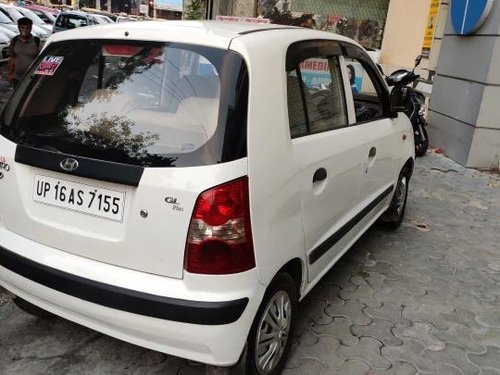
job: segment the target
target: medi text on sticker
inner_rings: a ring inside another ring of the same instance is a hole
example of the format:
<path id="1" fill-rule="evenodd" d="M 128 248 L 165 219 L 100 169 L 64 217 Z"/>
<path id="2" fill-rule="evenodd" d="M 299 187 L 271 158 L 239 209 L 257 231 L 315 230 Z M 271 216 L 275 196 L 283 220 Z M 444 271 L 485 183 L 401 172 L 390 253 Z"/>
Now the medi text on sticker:
<path id="1" fill-rule="evenodd" d="M 36 70 L 34 74 L 52 76 L 63 61 L 64 57 L 60 56 L 46 56 L 42 61 Z"/>

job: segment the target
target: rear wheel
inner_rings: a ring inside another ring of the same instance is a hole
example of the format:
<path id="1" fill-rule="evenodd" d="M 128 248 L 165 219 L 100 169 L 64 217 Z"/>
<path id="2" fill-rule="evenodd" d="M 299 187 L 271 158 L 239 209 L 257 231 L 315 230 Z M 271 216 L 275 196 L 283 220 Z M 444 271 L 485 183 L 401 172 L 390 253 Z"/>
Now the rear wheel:
<path id="1" fill-rule="evenodd" d="M 297 288 L 291 276 L 286 273 L 279 273 L 273 280 L 265 294 L 263 301 L 254 320 L 248 339 L 248 350 L 246 358 L 248 374 L 269 375 L 279 374 L 283 368 L 291 343 L 291 333 L 296 319 L 298 303 L 298 295 Z"/>
<path id="2" fill-rule="evenodd" d="M 46 319 L 56 317 L 53 314 L 36 306 L 25 300 L 17 296 L 11 300 L 18 306 L 16 307 L 18 307 L 25 312 L 31 315 Z"/>
<path id="3" fill-rule="evenodd" d="M 397 183 L 395 192 L 390 205 L 386 212 L 382 215 L 381 220 L 384 226 L 390 229 L 397 229 L 401 224 L 404 217 L 406 206 L 408 192 L 409 182 L 411 174 L 409 167 L 405 167 L 401 172 Z"/>
<path id="4" fill-rule="evenodd" d="M 414 135 L 415 143 L 415 154 L 418 158 L 426 154 L 428 148 L 429 142 L 429 140 L 427 132 L 425 128 L 425 124 L 423 124 L 418 128 L 421 129 L 421 134 L 419 129 L 417 132 L 416 130 Z"/>

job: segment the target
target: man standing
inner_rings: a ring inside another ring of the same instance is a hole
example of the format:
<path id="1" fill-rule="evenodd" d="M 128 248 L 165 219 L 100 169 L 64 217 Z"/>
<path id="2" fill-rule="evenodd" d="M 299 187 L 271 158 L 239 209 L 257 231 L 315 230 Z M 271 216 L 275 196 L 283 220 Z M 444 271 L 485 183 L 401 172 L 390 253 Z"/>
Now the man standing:
<path id="1" fill-rule="evenodd" d="M 19 81 L 26 71 L 27 71 L 31 64 L 40 52 L 40 40 L 38 37 L 31 35 L 32 25 L 33 23 L 31 19 L 25 17 L 18 19 L 18 27 L 20 34 L 13 38 L 10 44 L 9 51 L 10 57 L 8 65 L 8 79 L 12 86 L 16 87 Z"/>

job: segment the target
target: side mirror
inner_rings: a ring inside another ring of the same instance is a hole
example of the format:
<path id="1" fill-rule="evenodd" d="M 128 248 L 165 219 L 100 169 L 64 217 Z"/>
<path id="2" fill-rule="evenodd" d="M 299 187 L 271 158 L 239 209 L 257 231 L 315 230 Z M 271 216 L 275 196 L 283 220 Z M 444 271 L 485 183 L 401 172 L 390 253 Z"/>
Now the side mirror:
<path id="1" fill-rule="evenodd" d="M 419 66 L 421 62 L 422 58 L 422 55 L 418 55 L 415 60 L 415 67 Z"/>
<path id="2" fill-rule="evenodd" d="M 398 85 L 393 88 L 390 95 L 390 112 L 394 114 L 397 112 L 406 112 L 409 108 L 409 89 L 405 86 Z"/>

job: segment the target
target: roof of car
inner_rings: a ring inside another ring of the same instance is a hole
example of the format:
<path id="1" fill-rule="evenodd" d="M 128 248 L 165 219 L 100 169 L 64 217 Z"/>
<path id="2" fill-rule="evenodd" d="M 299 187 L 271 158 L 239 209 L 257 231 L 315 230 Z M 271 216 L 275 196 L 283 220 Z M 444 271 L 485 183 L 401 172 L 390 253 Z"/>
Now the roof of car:
<path id="1" fill-rule="evenodd" d="M 295 30 L 297 35 L 306 36 L 306 39 L 332 39 L 354 43 L 351 39 L 336 34 L 297 27 L 272 24 L 255 24 L 239 22 L 199 21 L 170 21 L 166 22 L 144 21 L 140 22 L 117 23 L 96 27 L 89 27 L 73 29 L 66 32 L 53 34 L 50 38 L 50 42 L 75 39 L 120 39 L 161 41 L 175 41 L 188 43 L 196 40 L 196 44 L 207 45 L 226 49 L 232 39 L 247 35 L 286 29 Z"/>
<path id="2" fill-rule="evenodd" d="M 53 8 L 43 6 L 35 4 L 28 4 L 24 6 L 29 9 L 39 10 L 57 15 L 59 12 L 60 11 Z"/>
<path id="3" fill-rule="evenodd" d="M 83 17 L 85 17 L 89 16 L 89 14 L 84 12 L 79 11 L 75 11 L 71 10 L 72 11 L 63 11 L 58 14 L 59 15 L 75 15 Z"/>

